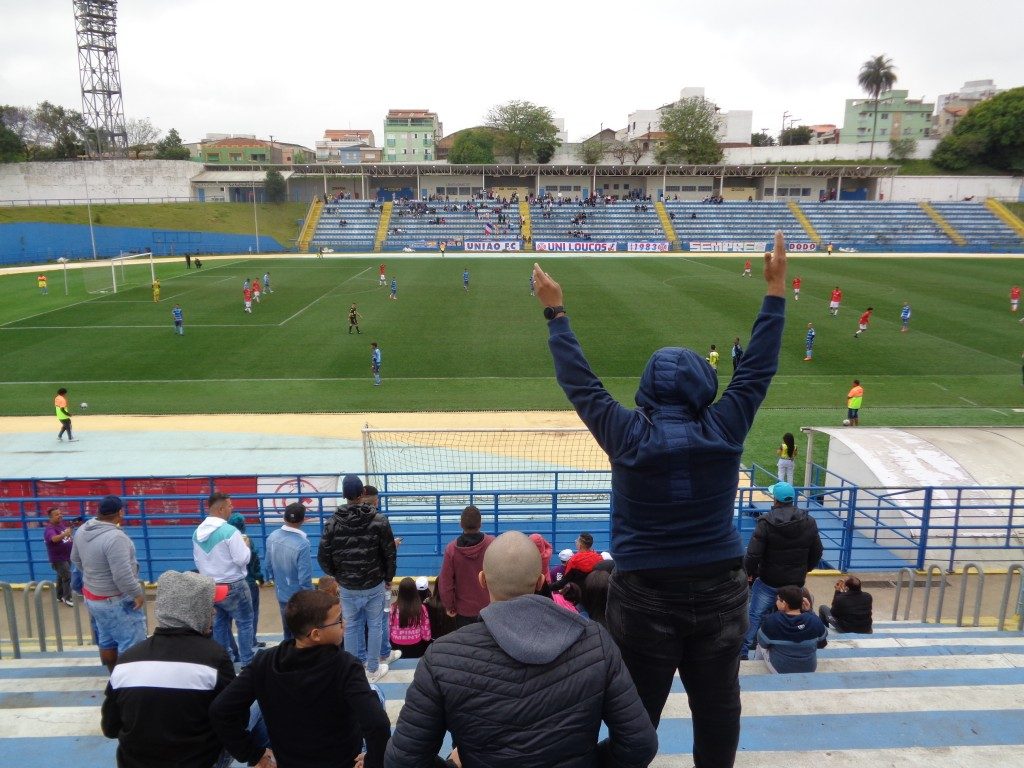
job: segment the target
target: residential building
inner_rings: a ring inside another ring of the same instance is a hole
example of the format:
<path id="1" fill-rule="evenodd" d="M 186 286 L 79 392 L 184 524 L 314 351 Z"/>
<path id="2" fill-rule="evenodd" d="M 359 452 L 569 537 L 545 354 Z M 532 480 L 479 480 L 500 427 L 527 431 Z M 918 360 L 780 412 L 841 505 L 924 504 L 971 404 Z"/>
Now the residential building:
<path id="1" fill-rule="evenodd" d="M 436 145 L 443 135 L 442 126 L 436 113 L 420 109 L 391 109 L 385 117 L 384 128 L 383 161 L 387 163 L 406 163 L 433 162 L 437 160 Z"/>
<path id="2" fill-rule="evenodd" d="M 952 131 L 956 124 L 968 111 L 981 102 L 989 99 L 1004 91 L 996 87 L 992 79 L 965 82 L 959 91 L 938 96 L 936 107 L 936 113 L 933 119 L 932 134 L 934 138 L 942 138 Z"/>
<path id="3" fill-rule="evenodd" d="M 337 130 L 329 129 L 324 131 L 324 139 L 316 141 L 316 161 L 323 163 L 356 164 L 379 161 L 380 150 L 374 146 L 374 135 L 372 130 L 360 129 L 353 129 Z M 375 156 L 377 160 L 367 159 Z"/>
<path id="4" fill-rule="evenodd" d="M 878 118 L 875 123 L 876 104 L 874 99 L 864 97 L 846 100 L 843 126 L 840 132 L 840 143 L 867 143 L 872 141 L 872 130 L 875 130 L 874 141 L 886 143 L 892 139 L 907 138 L 918 140 L 929 136 L 935 104 L 919 99 L 909 99 L 907 90 L 889 90 L 881 93 L 877 104 Z"/>
<path id="5" fill-rule="evenodd" d="M 817 124 L 808 126 L 812 130 L 812 135 L 809 144 L 814 145 L 831 144 L 835 144 L 839 143 L 839 131 L 836 125 L 832 124 Z"/>
<path id="6" fill-rule="evenodd" d="M 716 106 L 718 122 L 718 142 L 726 147 L 743 146 L 750 146 L 750 137 L 752 133 L 752 110 L 722 110 Z M 626 128 L 617 133 L 618 139 L 631 140 L 647 134 L 660 134 L 662 110 L 678 102 L 674 102 L 655 109 L 644 109 L 635 111 L 628 116 Z M 694 98 L 706 98 L 704 87 L 685 87 L 680 92 L 679 100 Z"/>
<path id="7" fill-rule="evenodd" d="M 290 164 L 302 164 L 312 160 L 314 153 L 311 149 L 292 143 L 259 139 L 249 136 L 232 136 L 203 141 L 200 146 L 200 154 L 202 162 L 208 164 L 242 164 L 247 163 Z"/>

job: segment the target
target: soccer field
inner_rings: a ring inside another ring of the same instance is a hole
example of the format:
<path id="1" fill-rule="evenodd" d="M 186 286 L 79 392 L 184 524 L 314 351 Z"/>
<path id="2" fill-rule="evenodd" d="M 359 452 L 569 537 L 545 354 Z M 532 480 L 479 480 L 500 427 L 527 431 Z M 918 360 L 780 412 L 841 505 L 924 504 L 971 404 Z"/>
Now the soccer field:
<path id="1" fill-rule="evenodd" d="M 344 412 L 563 409 L 569 405 L 554 381 L 539 304 L 529 293 L 530 258 L 416 257 L 381 254 L 362 258 L 210 259 L 201 271 L 186 271 L 182 261 L 157 264 L 163 296 L 154 304 L 147 286 L 113 294 L 87 294 L 81 270 L 68 270 L 69 295 L 65 296 L 62 273 L 50 272 L 50 295 L 40 296 L 33 272 L 0 276 L 0 415 L 48 415 L 56 387 L 67 386 L 71 403 L 89 402 L 89 414 Z M 1024 281 L 1024 260 L 1009 258 L 916 258 L 814 257 L 790 259 L 790 275 L 804 280 L 800 301 L 787 301 L 787 324 L 779 371 L 750 439 L 746 460 L 774 465 L 774 447 L 782 433 L 807 425 L 838 425 L 852 378 L 859 378 L 866 389 L 861 425 L 1024 425 L 1021 367 L 1024 327 L 1009 310 L 1009 286 Z M 564 286 L 566 307 L 594 370 L 616 396 L 629 405 L 648 354 L 659 346 L 689 346 L 703 353 L 714 343 L 723 357 L 719 370 L 723 388 L 731 370 L 729 351 L 735 335 L 745 345 L 764 290 L 756 258 L 754 278 L 741 278 L 743 255 L 700 258 L 548 258 L 544 268 Z M 242 311 L 242 281 L 270 271 L 273 291 L 248 315 Z M 373 387 L 370 366 L 370 341 L 381 344 L 384 386 Z M 380 261 L 400 285 L 396 302 L 377 284 Z M 844 291 L 842 310 L 835 319 L 827 313 L 829 293 L 836 284 Z M 868 332 L 854 339 L 858 314 L 870 305 L 876 309 Z M 803 362 L 807 322 L 818 330 L 813 362 Z M 899 333 L 899 310 L 905 298 L 914 308 L 909 333 Z M 179 302 L 185 314 L 185 336 L 174 335 L 170 309 Z M 363 335 L 348 334 L 347 309 L 357 302 Z M 463 268 L 471 272 L 470 292 L 462 291 Z"/>

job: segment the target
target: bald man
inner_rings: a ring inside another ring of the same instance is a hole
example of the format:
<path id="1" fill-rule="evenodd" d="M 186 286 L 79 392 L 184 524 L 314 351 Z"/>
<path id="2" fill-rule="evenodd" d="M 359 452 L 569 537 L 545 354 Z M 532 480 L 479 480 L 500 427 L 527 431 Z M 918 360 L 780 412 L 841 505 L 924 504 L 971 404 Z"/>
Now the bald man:
<path id="1" fill-rule="evenodd" d="M 490 596 L 491 603 L 479 613 L 482 619 L 434 641 L 419 664 L 385 756 L 385 768 L 432 767 L 446 731 L 450 731 L 463 764 L 501 766 L 544 765 L 580 768 L 598 765 L 647 766 L 657 753 L 657 736 L 610 635 L 599 625 L 555 605 L 550 599 L 534 593 L 544 582 L 539 551 L 533 541 L 520 532 L 507 532 L 493 541 L 485 553 L 479 580 Z M 610 736 L 599 743 L 598 734 L 603 720 Z"/>

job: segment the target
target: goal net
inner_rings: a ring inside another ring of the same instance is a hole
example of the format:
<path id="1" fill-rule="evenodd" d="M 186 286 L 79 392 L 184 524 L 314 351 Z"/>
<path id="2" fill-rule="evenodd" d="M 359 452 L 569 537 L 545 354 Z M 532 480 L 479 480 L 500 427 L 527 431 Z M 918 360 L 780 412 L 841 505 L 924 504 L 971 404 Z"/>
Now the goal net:
<path id="1" fill-rule="evenodd" d="M 116 293 L 134 288 L 151 286 L 155 279 L 155 269 L 152 252 L 146 252 L 135 254 L 124 254 L 104 260 L 98 260 L 95 266 L 91 266 L 83 270 L 83 278 L 86 291 L 91 294 Z"/>
<path id="2" fill-rule="evenodd" d="M 477 429 L 455 430 L 387 430 L 363 429 L 364 454 L 367 474 L 371 483 L 386 483 L 384 490 L 392 493 L 425 490 L 445 492 L 442 505 L 455 506 L 482 501 L 489 504 L 500 494 L 499 503 L 544 503 L 555 497 L 559 505 L 607 500 L 610 483 L 610 465 L 607 457 L 587 429 Z M 392 497 L 388 505 L 422 504 L 425 498 Z M 474 494 L 488 494 L 474 501 Z"/>

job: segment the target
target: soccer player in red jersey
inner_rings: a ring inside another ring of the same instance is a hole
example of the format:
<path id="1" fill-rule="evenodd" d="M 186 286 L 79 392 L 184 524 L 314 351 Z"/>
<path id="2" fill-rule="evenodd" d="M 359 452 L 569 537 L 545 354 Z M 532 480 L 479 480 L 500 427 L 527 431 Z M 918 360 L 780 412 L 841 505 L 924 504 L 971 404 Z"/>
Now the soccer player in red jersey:
<path id="1" fill-rule="evenodd" d="M 1017 284 L 1011 287 L 1010 296 L 1011 311 L 1015 313 L 1018 311 L 1020 299 L 1021 291 L 1020 287 Z"/>
<path id="2" fill-rule="evenodd" d="M 831 293 L 829 308 L 829 312 L 833 317 L 837 316 L 840 306 L 842 298 L 842 292 L 838 285 L 836 286 Z"/>
<path id="3" fill-rule="evenodd" d="M 794 294 L 794 301 L 798 301 L 802 282 L 800 276 L 796 276 L 792 281 L 792 287 Z"/>
<path id="4" fill-rule="evenodd" d="M 873 307 L 868 307 L 864 313 L 859 317 L 859 326 L 858 331 L 854 334 L 855 338 L 859 337 L 861 333 L 867 330 L 871 315 L 873 311 Z"/>

